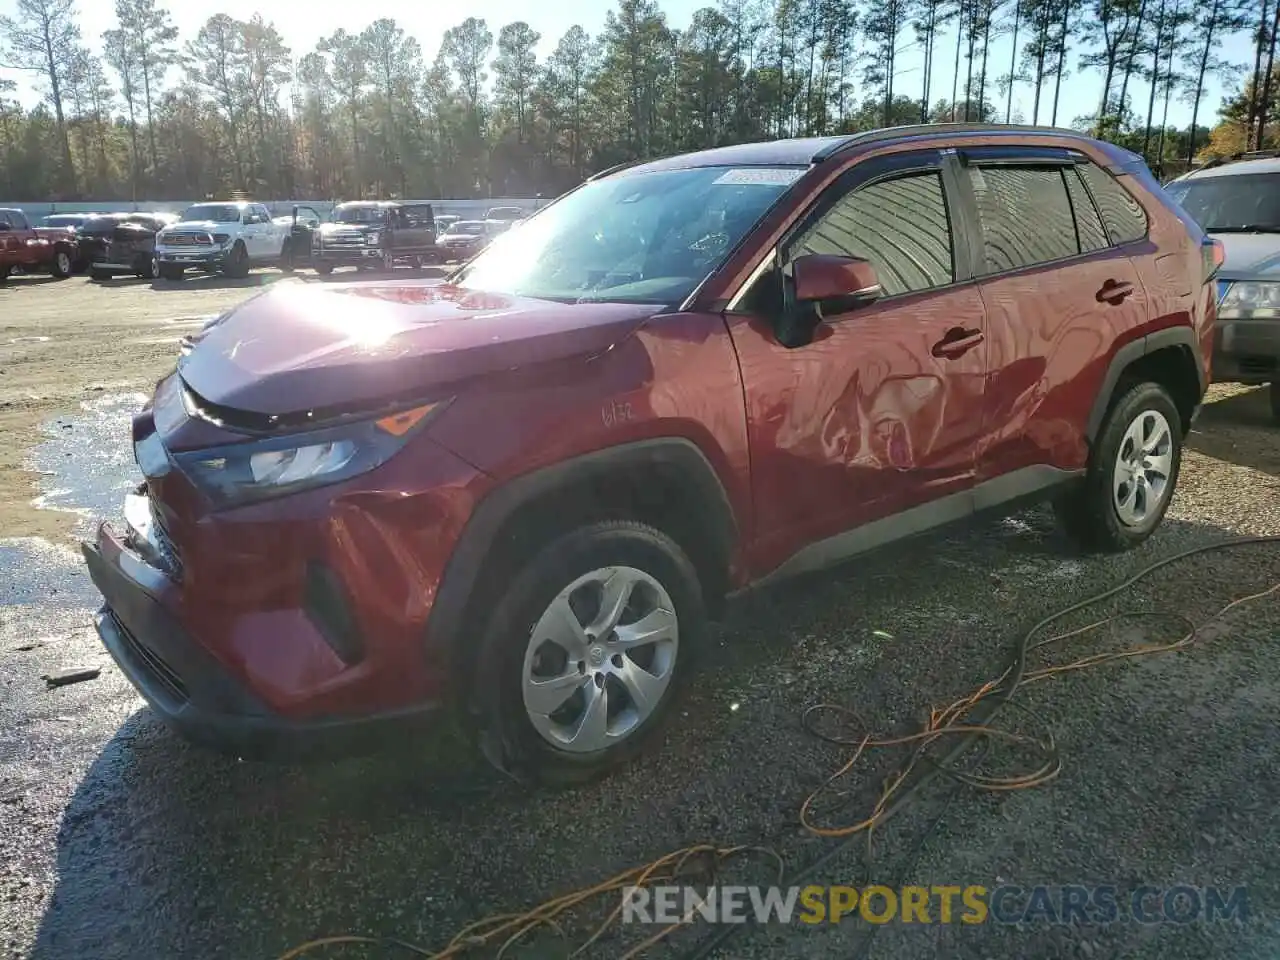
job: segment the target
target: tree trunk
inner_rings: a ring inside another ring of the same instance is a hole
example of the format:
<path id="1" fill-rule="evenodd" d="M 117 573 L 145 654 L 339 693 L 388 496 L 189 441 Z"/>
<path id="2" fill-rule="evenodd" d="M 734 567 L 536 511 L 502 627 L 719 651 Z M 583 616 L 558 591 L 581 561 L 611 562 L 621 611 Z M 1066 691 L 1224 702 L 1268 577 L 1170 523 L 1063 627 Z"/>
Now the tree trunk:
<path id="1" fill-rule="evenodd" d="M 1126 106 L 1127 88 L 1137 55 L 1140 35 L 1144 21 L 1147 4 L 1147 0 L 1142 0 L 1139 9 L 1136 23 L 1134 25 L 1133 37 L 1128 50 L 1117 109 L 1117 120 L 1122 122 Z M 1116 128 L 1119 129 L 1119 121 Z"/>
<path id="2" fill-rule="evenodd" d="M 978 10 L 977 4 L 982 0 L 971 0 L 970 13 L 967 29 L 966 74 L 965 99 L 963 121 L 969 123 L 973 88 L 973 64 L 976 39 L 975 29 Z"/>
<path id="3" fill-rule="evenodd" d="M 1058 46 L 1058 56 L 1055 75 L 1055 81 L 1051 120 L 1051 125 L 1056 127 L 1061 84 L 1065 67 L 1065 55 L 1067 46 L 1071 8 L 1071 0 L 1063 0 L 1063 15 L 1060 27 L 1061 31 Z"/>
<path id="4" fill-rule="evenodd" d="M 1173 84 L 1173 73 L 1172 68 L 1175 45 L 1172 39 L 1168 46 L 1163 95 L 1163 101 L 1162 122 L 1158 138 L 1156 151 L 1158 176 L 1163 179 L 1163 166 L 1168 114 Z M 1171 19 L 1173 23 L 1177 25 L 1180 5 L 1179 0 L 1175 0 Z M 1194 126 L 1191 134 L 1194 136 Z"/>
<path id="5" fill-rule="evenodd" d="M 1259 114 L 1257 130 L 1257 148 L 1262 150 L 1265 146 L 1265 135 L 1268 111 L 1271 105 L 1272 77 L 1277 39 L 1277 33 L 1280 33 L 1280 0 L 1277 0 L 1272 22 L 1269 46 L 1259 107 Z"/>
<path id="6" fill-rule="evenodd" d="M 1212 48 L 1213 35 L 1217 20 L 1218 11 L 1222 0 L 1212 0 L 1212 5 L 1207 23 L 1206 34 L 1197 70 L 1197 74 L 1192 103 L 1192 112 L 1189 142 L 1188 163 L 1194 162 L 1196 142 L 1196 131 L 1198 116 L 1198 109 L 1203 97 L 1204 81 Z"/>
<path id="7" fill-rule="evenodd" d="M 1250 88 L 1250 93 L 1247 108 L 1247 119 L 1246 149 L 1254 149 L 1254 137 L 1258 106 L 1258 97 L 1262 84 L 1261 70 L 1262 66 L 1262 54 L 1264 43 L 1266 39 L 1266 29 L 1269 7 L 1268 0 L 1262 0 L 1262 4 L 1255 46 L 1255 58 L 1253 74 L 1253 83 Z M 1276 0 L 1279 7 L 1280 0 Z"/>
<path id="8" fill-rule="evenodd" d="M 1157 90 L 1160 80 L 1160 63 L 1161 47 L 1164 37 L 1164 22 L 1165 0 L 1160 0 L 1156 25 L 1152 64 L 1152 72 L 1142 152 L 1143 158 L 1149 162 L 1149 150 L 1152 133 L 1152 123 Z"/>
<path id="9" fill-rule="evenodd" d="M 44 42 L 51 97 L 55 112 L 56 124 L 60 142 L 61 161 L 63 169 L 59 184 L 60 189 L 67 190 L 74 194 L 76 190 L 76 179 L 73 159 L 71 153 L 69 137 L 65 121 L 59 72 L 60 66 L 55 58 L 51 38 L 46 27 L 44 35 Z"/>
<path id="10" fill-rule="evenodd" d="M 152 97 L 150 83 L 150 69 L 149 54 L 144 52 L 141 59 L 144 85 L 144 99 L 148 128 L 149 148 L 150 152 L 149 161 L 151 176 L 155 177 L 158 161 L 158 154 L 155 130 L 152 113 Z"/>
<path id="11" fill-rule="evenodd" d="M 960 60 L 963 38 L 963 22 L 965 7 L 965 0 L 960 0 L 958 5 L 957 32 L 953 71 L 953 85 L 950 103 L 950 114 L 947 119 L 953 122 L 956 118 L 956 99 L 958 95 L 958 84 Z"/>
<path id="12" fill-rule="evenodd" d="M 1034 83 L 1035 87 L 1033 102 L 1033 124 L 1038 124 L 1038 120 L 1044 72 L 1044 64 L 1047 52 L 1048 32 L 1047 11 L 1040 11 L 1041 20 L 1037 26 L 1038 34 L 1036 50 L 1036 59 Z"/>
<path id="13" fill-rule="evenodd" d="M 979 77 L 977 105 L 977 122 L 987 123 L 985 113 L 985 89 L 987 74 L 991 24 L 993 17 L 995 4 L 994 0 L 984 0 L 985 5 L 982 50 L 982 60 Z"/>
<path id="14" fill-rule="evenodd" d="M 1015 16 L 1012 34 L 1012 45 L 1011 62 L 1006 107 L 1006 124 L 1011 123 L 1012 102 L 1014 82 L 1017 69 L 1017 43 L 1021 9 L 1023 0 L 1015 0 Z"/>

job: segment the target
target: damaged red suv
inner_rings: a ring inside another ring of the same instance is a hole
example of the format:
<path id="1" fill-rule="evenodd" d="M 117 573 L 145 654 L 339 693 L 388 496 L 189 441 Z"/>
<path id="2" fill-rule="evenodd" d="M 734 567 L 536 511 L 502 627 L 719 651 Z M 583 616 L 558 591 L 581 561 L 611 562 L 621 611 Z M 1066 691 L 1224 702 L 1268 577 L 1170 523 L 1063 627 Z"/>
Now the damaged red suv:
<path id="1" fill-rule="evenodd" d="M 188 737 L 247 755 L 351 749 L 454 706 L 493 763 L 518 776 L 560 784 L 597 774 L 635 753 L 667 716 L 708 617 L 740 589 L 827 566 L 874 547 L 985 512 L 1051 498 L 1067 530 L 1087 548 L 1119 551 L 1144 541 L 1161 521 L 1177 483 L 1182 442 L 1206 388 L 1215 317 L 1213 282 L 1221 252 L 1165 194 L 1135 155 L 1054 129 L 952 125 L 730 147 L 606 171 L 546 207 L 443 282 L 279 284 L 208 326 L 133 423 L 133 445 L 145 482 L 128 500 L 124 530 L 105 524 L 83 553 L 106 602 L 96 622 L 105 645 L 157 714 Z"/>

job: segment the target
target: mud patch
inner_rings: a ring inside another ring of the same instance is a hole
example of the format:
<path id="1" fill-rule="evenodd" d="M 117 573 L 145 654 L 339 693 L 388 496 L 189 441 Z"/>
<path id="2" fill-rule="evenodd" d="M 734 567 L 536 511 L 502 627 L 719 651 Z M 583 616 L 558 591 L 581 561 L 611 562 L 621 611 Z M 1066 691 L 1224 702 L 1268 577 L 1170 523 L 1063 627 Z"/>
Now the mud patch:
<path id="1" fill-rule="evenodd" d="M 119 516 L 124 496 L 140 479 L 132 454 L 130 442 L 132 417 L 146 401 L 146 395 L 139 393 L 109 393 L 81 405 L 82 412 L 79 416 L 60 417 L 44 425 L 42 429 L 45 439 L 33 452 L 28 468 L 39 475 L 40 496 L 32 502 L 37 508 L 70 512 L 78 515 L 77 533 L 88 534 L 99 519 Z"/>

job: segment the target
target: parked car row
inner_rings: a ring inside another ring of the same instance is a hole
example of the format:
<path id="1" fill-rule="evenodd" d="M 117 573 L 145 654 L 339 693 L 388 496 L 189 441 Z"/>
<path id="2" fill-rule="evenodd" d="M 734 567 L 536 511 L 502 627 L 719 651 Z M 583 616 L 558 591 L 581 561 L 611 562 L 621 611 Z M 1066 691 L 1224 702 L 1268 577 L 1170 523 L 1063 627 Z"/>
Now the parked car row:
<path id="1" fill-rule="evenodd" d="M 496 236 L 522 220 L 526 214 L 520 207 L 494 207 L 483 220 L 464 220 L 455 215 L 436 215 L 430 202 L 357 201 L 338 204 L 327 221 L 311 206 L 297 205 L 288 216 L 273 217 L 265 204 L 242 201 L 195 203 L 180 215 L 164 213 L 107 213 L 51 214 L 34 227 L 21 209 L 0 209 L 0 284 L 13 272 L 46 272 L 58 279 L 87 269 L 92 280 L 103 281 L 119 275 L 178 280 L 191 269 L 240 277 L 255 267 L 276 266 L 287 271 L 307 265 L 324 275 L 337 268 L 380 269 L 466 261 L 480 252 Z"/>

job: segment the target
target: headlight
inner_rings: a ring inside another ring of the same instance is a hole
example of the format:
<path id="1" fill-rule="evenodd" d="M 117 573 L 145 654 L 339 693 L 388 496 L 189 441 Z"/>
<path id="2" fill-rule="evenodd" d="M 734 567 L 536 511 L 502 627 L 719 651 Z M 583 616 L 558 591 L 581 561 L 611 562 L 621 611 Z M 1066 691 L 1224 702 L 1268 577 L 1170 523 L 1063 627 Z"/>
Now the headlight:
<path id="1" fill-rule="evenodd" d="M 213 237 L 214 242 L 219 245 L 227 243 L 231 237 L 227 234 L 215 234 Z"/>
<path id="2" fill-rule="evenodd" d="M 320 430 L 176 454 L 173 460 L 218 507 L 232 507 L 343 481 L 381 466 L 405 445 L 409 439 L 447 405 L 439 401 L 374 420 L 360 421 Z"/>
<path id="3" fill-rule="evenodd" d="M 366 244 L 370 246 L 377 246 L 381 239 L 380 231 L 370 231 L 366 236 Z"/>
<path id="4" fill-rule="evenodd" d="M 1230 283 L 1219 305 L 1219 316 L 1229 314 L 1233 317 L 1242 318 L 1265 318 L 1280 317 L 1280 282 L 1267 282 L 1235 281 Z"/>

